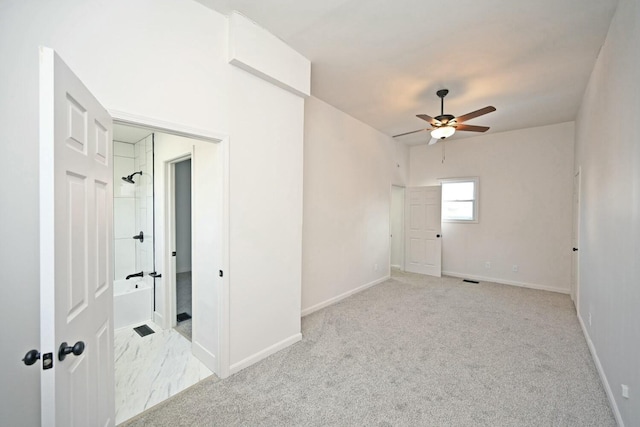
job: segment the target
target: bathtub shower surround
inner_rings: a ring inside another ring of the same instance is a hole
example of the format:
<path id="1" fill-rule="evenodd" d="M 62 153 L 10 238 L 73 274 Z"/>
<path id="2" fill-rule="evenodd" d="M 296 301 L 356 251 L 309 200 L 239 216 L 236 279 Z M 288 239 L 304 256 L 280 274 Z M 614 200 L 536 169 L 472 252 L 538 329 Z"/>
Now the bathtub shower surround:
<path id="1" fill-rule="evenodd" d="M 114 282 L 114 330 L 146 322 L 152 317 L 153 287 L 146 281 L 136 279 L 127 280 L 118 280 Z"/>
<path id="2" fill-rule="evenodd" d="M 153 135 L 151 134 L 134 145 L 135 154 L 134 163 L 134 171 L 143 171 L 142 175 L 136 177 L 135 211 L 135 225 L 137 232 L 144 231 L 144 242 L 137 241 L 135 246 L 136 268 L 127 274 L 143 270 L 145 274 L 145 279 L 152 287 L 153 279 L 147 275 L 154 271 L 153 248 L 154 237 L 153 230 Z"/>
<path id="3" fill-rule="evenodd" d="M 153 134 L 149 135 L 135 143 L 129 143 L 114 141 L 114 280 L 114 325 L 116 329 L 151 320 L 153 312 L 153 279 L 147 275 L 154 271 L 153 248 Z M 142 277 L 130 277 L 139 272 L 143 272 Z"/>

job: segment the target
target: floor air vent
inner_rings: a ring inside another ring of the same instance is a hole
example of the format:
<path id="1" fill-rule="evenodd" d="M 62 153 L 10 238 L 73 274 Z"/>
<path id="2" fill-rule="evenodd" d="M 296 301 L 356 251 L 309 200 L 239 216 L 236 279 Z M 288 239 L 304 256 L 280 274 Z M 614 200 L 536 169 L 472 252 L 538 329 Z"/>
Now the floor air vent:
<path id="1" fill-rule="evenodd" d="M 134 327 L 134 331 L 142 337 L 152 334 L 155 332 L 146 324 L 135 328 Z"/>
<path id="2" fill-rule="evenodd" d="M 180 322 L 190 319 L 191 319 L 191 317 L 188 313 L 184 312 L 183 313 L 179 313 L 177 316 L 177 321 Z"/>

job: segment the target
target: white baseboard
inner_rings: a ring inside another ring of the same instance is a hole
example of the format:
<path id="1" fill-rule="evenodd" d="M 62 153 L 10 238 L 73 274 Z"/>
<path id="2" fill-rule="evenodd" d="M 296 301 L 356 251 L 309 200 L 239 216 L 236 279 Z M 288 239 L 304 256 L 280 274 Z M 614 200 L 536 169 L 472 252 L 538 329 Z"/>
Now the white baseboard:
<path id="1" fill-rule="evenodd" d="M 218 365 L 216 356 L 202 346 L 202 345 L 195 341 L 192 341 L 192 354 L 203 363 L 206 367 L 220 377 L 219 372 Z"/>
<path id="2" fill-rule="evenodd" d="M 301 311 L 301 317 L 305 316 L 328 306 L 336 303 L 352 295 L 383 282 L 389 279 L 391 275 L 386 275 L 386 276 L 363 285 L 320 303 L 316 304 Z"/>
<path id="3" fill-rule="evenodd" d="M 522 282 L 502 279 L 480 276 L 472 275 L 461 273 L 446 271 L 442 271 L 442 274 L 445 275 L 465 279 L 469 279 L 479 281 L 484 281 L 515 286 L 548 291 L 565 294 L 570 294 L 570 290 L 551 286 Z"/>
<path id="4" fill-rule="evenodd" d="M 231 365 L 229 370 L 229 374 L 232 375 L 245 368 L 256 363 L 261 360 L 293 344 L 301 340 L 303 335 L 300 332 L 290 337 L 262 350 L 257 353 Z"/>
<path id="5" fill-rule="evenodd" d="M 153 322 L 163 328 L 165 328 L 164 317 L 159 313 L 155 311 L 153 313 Z"/>
<path id="6" fill-rule="evenodd" d="M 588 333 L 588 331 L 582 318 L 578 311 L 577 316 L 589 349 L 603 385 L 618 426 L 624 427 L 624 423 L 622 419 L 621 415 L 608 380 L 598 356 L 594 345 Z"/>

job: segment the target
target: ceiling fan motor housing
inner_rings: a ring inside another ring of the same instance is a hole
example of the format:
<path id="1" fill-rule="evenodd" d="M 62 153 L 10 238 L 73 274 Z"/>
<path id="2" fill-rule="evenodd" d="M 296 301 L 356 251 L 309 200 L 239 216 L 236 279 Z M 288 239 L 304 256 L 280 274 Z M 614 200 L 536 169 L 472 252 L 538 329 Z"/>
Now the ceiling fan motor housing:
<path id="1" fill-rule="evenodd" d="M 448 114 L 441 114 L 443 115 L 436 116 L 435 119 L 442 123 L 437 126 L 440 126 L 447 125 L 451 120 L 455 119 L 455 116 Z"/>

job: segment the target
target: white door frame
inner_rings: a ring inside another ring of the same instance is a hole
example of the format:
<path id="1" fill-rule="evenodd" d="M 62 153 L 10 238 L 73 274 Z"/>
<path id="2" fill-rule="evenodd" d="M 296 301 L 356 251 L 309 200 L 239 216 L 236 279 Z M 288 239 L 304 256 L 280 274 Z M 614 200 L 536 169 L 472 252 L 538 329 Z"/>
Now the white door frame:
<path id="1" fill-rule="evenodd" d="M 405 211 L 405 197 L 406 187 L 398 185 L 392 184 L 390 189 L 391 193 L 390 216 L 390 238 L 389 242 L 390 248 L 390 256 L 389 265 L 392 266 L 392 260 L 393 246 L 392 248 L 393 239 L 400 239 L 400 245 L 401 259 L 399 267 L 400 267 L 401 271 L 404 271 L 405 257 Z M 400 235 L 396 236 L 392 235 L 393 231 L 391 225 L 394 217 L 393 213 L 393 194 L 396 189 L 402 189 L 402 214 L 400 219 L 401 221 L 401 230 Z"/>
<path id="2" fill-rule="evenodd" d="M 579 272 L 580 260 L 580 254 L 579 250 L 580 240 L 580 222 L 581 188 L 581 167 L 578 167 L 577 173 L 575 171 L 573 182 L 573 214 L 572 247 L 578 249 L 578 251 L 572 251 L 571 284 L 570 293 L 578 314 L 580 313 L 579 300 L 580 276 Z"/>
<path id="3" fill-rule="evenodd" d="M 228 135 L 195 128 L 116 110 L 108 109 L 115 123 L 149 129 L 155 132 L 160 132 L 219 144 L 220 163 L 222 182 L 222 228 L 221 232 L 222 238 L 222 270 L 224 274 L 221 280 L 221 287 L 219 294 L 218 320 L 219 324 L 219 355 L 216 359 L 217 368 L 213 371 L 221 378 L 226 378 L 230 372 L 230 345 L 229 341 L 230 321 L 229 262 L 229 141 Z"/>
<path id="4" fill-rule="evenodd" d="M 170 329 L 177 325 L 177 294 L 176 279 L 177 269 L 175 256 L 170 255 L 171 251 L 176 248 L 176 223 L 175 200 L 175 167 L 177 163 L 191 159 L 191 155 L 185 155 L 165 162 L 166 169 L 165 174 L 166 179 L 165 188 L 165 238 L 169 243 L 169 247 L 165 248 L 164 261 L 165 271 L 164 276 L 168 282 L 165 291 L 165 321 Z"/>

